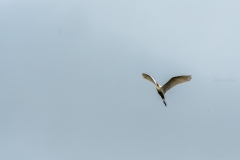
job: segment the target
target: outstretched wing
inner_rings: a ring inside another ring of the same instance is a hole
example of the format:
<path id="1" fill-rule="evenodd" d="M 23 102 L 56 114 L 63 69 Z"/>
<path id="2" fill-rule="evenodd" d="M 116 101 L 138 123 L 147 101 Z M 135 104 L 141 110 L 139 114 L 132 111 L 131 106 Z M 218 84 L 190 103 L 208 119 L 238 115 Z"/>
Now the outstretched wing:
<path id="1" fill-rule="evenodd" d="M 143 78 L 144 78 L 152 82 L 156 85 L 156 81 L 149 75 L 144 73 L 142 73 Z"/>
<path id="2" fill-rule="evenodd" d="M 192 78 L 191 75 L 187 75 L 189 76 L 179 76 L 171 78 L 167 83 L 162 86 L 163 92 L 165 93 L 170 89 L 176 85 L 179 84 L 192 80 L 190 79 Z"/>

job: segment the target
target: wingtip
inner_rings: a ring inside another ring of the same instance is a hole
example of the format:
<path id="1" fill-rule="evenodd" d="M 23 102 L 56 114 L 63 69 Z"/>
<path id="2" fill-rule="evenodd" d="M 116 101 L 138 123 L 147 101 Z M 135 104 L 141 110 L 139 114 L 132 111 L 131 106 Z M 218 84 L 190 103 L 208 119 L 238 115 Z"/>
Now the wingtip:
<path id="1" fill-rule="evenodd" d="M 146 73 L 142 73 L 142 77 L 144 78 L 148 75 Z"/>

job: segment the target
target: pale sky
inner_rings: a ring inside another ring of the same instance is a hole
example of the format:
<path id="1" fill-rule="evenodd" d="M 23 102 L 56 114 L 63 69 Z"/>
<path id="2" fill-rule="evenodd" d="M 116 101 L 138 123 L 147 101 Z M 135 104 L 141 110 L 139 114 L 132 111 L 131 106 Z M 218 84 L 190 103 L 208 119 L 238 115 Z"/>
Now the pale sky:
<path id="1" fill-rule="evenodd" d="M 0 71 L 1 75 L 0 84 L 0 159 L 7 160 L 156 160 L 240 160 L 240 76 L 239 72 L 240 64 L 240 2 L 236 0 L 219 1 L 219 0 L 186 1 L 168 0 L 89 0 L 52 0 L 34 1 L 0 0 Z M 169 106 L 165 107 L 153 84 L 141 77 L 143 72 L 152 75 L 161 86 L 173 76 L 184 75 L 192 75 L 192 81 L 176 86 L 164 95 Z"/>

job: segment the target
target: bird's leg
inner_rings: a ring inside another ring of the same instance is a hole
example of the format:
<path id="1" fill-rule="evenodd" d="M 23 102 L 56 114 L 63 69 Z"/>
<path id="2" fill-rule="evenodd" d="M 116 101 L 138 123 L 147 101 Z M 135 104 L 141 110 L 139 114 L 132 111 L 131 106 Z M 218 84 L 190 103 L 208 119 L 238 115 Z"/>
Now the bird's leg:
<path id="1" fill-rule="evenodd" d="M 165 107 L 168 105 L 166 104 L 164 94 L 160 91 L 158 91 L 158 92 L 162 99 L 164 104 L 165 104 Z"/>
<path id="2" fill-rule="evenodd" d="M 164 99 L 163 100 L 164 105 L 165 103 L 165 107 L 167 107 L 167 105 Z"/>

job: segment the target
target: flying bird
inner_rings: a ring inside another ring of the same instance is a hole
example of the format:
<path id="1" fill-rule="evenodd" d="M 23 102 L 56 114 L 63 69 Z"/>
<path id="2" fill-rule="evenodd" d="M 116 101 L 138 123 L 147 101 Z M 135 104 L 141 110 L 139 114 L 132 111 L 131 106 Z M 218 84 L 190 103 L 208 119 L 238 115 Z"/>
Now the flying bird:
<path id="1" fill-rule="evenodd" d="M 143 73 L 142 74 L 143 78 L 144 78 L 150 81 L 151 82 L 153 82 L 156 86 L 157 91 L 158 93 L 161 97 L 166 107 L 168 105 L 166 104 L 164 94 L 173 87 L 178 84 L 186 82 L 191 80 L 191 75 L 180 76 L 172 77 L 167 83 L 162 86 L 159 85 L 150 75 Z"/>

